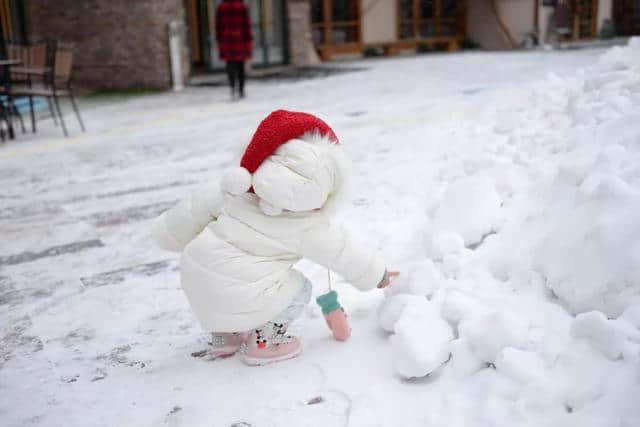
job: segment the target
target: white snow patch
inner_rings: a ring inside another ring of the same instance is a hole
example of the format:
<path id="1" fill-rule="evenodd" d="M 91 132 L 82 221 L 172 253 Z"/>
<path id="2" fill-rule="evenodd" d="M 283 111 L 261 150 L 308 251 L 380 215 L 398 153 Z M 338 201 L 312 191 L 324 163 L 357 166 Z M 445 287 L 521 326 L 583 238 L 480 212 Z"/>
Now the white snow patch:
<path id="1" fill-rule="evenodd" d="M 471 350 L 478 358 L 487 363 L 494 363 L 499 352 L 507 347 L 523 348 L 527 338 L 528 326 L 525 320 L 505 310 L 491 313 L 474 319 L 462 321 L 459 327 L 459 333 L 460 339 L 467 342 Z"/>
<path id="2" fill-rule="evenodd" d="M 489 178 L 481 176 L 474 176 L 461 179 L 453 183 L 446 192 L 434 216 L 433 227 L 438 232 L 436 245 L 439 251 L 444 250 L 448 253 L 456 249 L 456 238 L 451 234 L 444 236 L 440 233 L 457 233 L 467 246 L 479 243 L 485 235 L 496 230 L 499 223 L 500 213 L 500 208 L 502 201 L 493 183 Z"/>
<path id="3" fill-rule="evenodd" d="M 401 316 L 394 326 L 394 334 L 390 338 L 394 356 L 394 361 L 396 372 L 405 378 L 422 377 L 431 373 L 447 361 L 450 355 L 450 342 L 453 338 L 453 333 L 449 324 L 440 317 L 436 308 L 426 300 L 408 304 L 402 312 Z"/>

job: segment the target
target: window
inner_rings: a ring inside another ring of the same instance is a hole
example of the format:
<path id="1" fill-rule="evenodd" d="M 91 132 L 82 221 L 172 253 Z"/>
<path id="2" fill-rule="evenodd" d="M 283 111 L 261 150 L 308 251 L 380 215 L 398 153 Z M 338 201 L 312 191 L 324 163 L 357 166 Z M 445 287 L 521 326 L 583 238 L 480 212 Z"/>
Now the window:
<path id="1" fill-rule="evenodd" d="M 441 37 L 457 37 L 461 36 L 464 30 L 465 9 L 464 0 L 398 0 L 398 33 L 400 39 L 415 39 Z"/>
<path id="2" fill-rule="evenodd" d="M 311 17 L 313 33 L 313 42 L 317 45 L 341 44 L 360 43 L 360 0 L 312 0 L 311 5 Z"/>

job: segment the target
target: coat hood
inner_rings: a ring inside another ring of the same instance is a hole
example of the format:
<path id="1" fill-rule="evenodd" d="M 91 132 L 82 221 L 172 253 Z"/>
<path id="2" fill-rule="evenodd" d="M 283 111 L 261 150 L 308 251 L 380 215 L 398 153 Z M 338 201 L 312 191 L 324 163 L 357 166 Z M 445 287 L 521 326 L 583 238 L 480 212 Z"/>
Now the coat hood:
<path id="1" fill-rule="evenodd" d="M 284 210 L 294 212 L 321 210 L 332 213 L 341 206 L 350 195 L 350 175 L 351 165 L 339 145 L 331 143 L 328 137 L 312 133 L 289 141 L 281 146 L 261 164 L 252 177 L 252 184 L 255 194 L 261 199 L 260 204 L 263 211 L 269 215 L 278 215 Z"/>

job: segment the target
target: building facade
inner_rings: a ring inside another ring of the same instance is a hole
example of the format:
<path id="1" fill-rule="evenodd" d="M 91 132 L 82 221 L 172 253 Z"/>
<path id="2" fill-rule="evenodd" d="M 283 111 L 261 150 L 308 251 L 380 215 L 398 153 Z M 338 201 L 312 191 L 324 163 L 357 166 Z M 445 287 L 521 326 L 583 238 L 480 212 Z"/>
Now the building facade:
<path id="1" fill-rule="evenodd" d="M 391 55 L 403 50 L 435 46 L 451 50 L 457 49 L 463 41 L 472 40 L 487 49 L 508 49 L 524 45 L 533 35 L 543 39 L 553 19 L 554 3 L 566 2 L 570 9 L 570 33 L 564 37 L 568 40 L 596 38 L 605 20 L 613 19 L 620 33 L 627 35 L 640 33 L 640 0 L 245 0 L 250 9 L 254 35 L 253 67 L 270 67 L 288 64 L 299 66 L 310 65 L 342 55 L 359 55 L 371 50 Z M 123 89 L 134 87 L 167 88 L 171 86 L 171 71 L 167 24 L 172 21 L 179 22 L 181 30 L 180 64 L 184 79 L 196 73 L 221 70 L 225 64 L 218 58 L 215 37 L 215 9 L 221 0 L 0 0 L 0 20 L 4 41 L 23 43 L 55 39 L 76 45 L 74 73 L 77 84 L 95 90 Z"/>

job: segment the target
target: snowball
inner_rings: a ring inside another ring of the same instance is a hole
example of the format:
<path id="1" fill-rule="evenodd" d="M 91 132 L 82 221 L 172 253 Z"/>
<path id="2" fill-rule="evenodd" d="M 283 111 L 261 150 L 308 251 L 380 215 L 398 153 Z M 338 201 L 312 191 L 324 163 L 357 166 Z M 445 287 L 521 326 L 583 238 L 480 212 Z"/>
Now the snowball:
<path id="1" fill-rule="evenodd" d="M 640 196 L 632 193 L 628 186 L 618 178 L 603 174 L 598 176 L 592 174 L 593 179 L 587 178 L 582 186 L 590 186 L 586 200 L 572 201 L 571 196 L 577 199 L 577 190 L 558 189 L 559 195 L 569 200 L 563 201 L 547 213 L 542 232 L 543 237 L 533 252 L 534 267 L 546 278 L 548 287 L 576 313 L 598 310 L 610 317 L 617 317 L 630 305 L 640 303 L 640 283 L 637 279 L 640 274 L 640 223 L 637 219 L 640 214 Z"/>
<path id="2" fill-rule="evenodd" d="M 507 347 L 502 350 L 496 358 L 495 364 L 497 371 L 516 381 L 523 383 L 538 382 L 544 381 L 546 376 L 548 376 L 548 370 L 543 359 L 537 353 L 529 351 L 525 351 L 518 349 Z"/>
<path id="3" fill-rule="evenodd" d="M 240 167 L 232 168 L 226 171 L 222 177 L 221 184 L 221 189 L 225 192 L 234 195 L 239 195 L 248 191 L 251 187 L 251 175 L 247 169 Z"/>
<path id="4" fill-rule="evenodd" d="M 620 317 L 622 319 L 626 321 L 630 324 L 634 326 L 635 328 L 640 329 L 640 304 L 638 304 L 627 307 Z"/>
<path id="5" fill-rule="evenodd" d="M 579 338 L 587 340 L 590 344 L 608 358 L 614 360 L 620 358 L 623 354 L 628 346 L 627 338 L 628 334 L 632 332 L 622 324 L 612 320 L 607 319 L 603 313 L 596 311 L 579 314 L 572 323 L 571 330 L 571 335 L 575 338 Z"/>
<path id="6" fill-rule="evenodd" d="M 463 292 L 455 289 L 448 291 L 445 297 L 442 309 L 442 317 L 455 325 L 468 318 L 479 317 L 487 311 L 478 301 L 478 300 Z"/>
<path id="7" fill-rule="evenodd" d="M 528 326 L 524 320 L 511 313 L 504 311 L 493 312 L 484 316 L 463 321 L 459 327 L 459 335 L 461 340 L 465 340 L 468 344 L 472 352 L 483 361 L 489 363 L 494 363 L 499 352 L 506 347 L 523 348 L 527 338 Z"/>
<path id="8" fill-rule="evenodd" d="M 446 255 L 453 254 L 460 254 L 464 248 L 464 240 L 459 234 L 452 232 L 443 232 L 436 235 L 433 242 L 433 255 L 436 260 L 442 260 Z"/>
<path id="9" fill-rule="evenodd" d="M 486 363 L 476 356 L 470 349 L 466 341 L 458 339 L 455 340 L 450 343 L 451 359 L 450 365 L 455 377 L 457 378 L 461 378 L 469 376 L 483 368 L 486 367 Z"/>
<path id="10" fill-rule="evenodd" d="M 616 46 L 612 48 L 603 55 L 601 57 L 598 62 L 603 69 L 620 70 L 625 70 L 631 68 L 635 63 L 636 65 L 640 55 L 636 46 L 637 42 L 632 39 L 627 47 Z"/>
<path id="11" fill-rule="evenodd" d="M 420 303 L 407 305 L 399 319 L 395 324 L 395 334 L 390 337 L 393 352 L 396 371 L 404 378 L 422 377 L 431 373 L 447 361 L 450 355 L 450 342 L 453 338 L 453 333 L 449 324 L 441 318 L 434 306 L 425 299 Z"/>
<path id="12" fill-rule="evenodd" d="M 444 232 L 453 232 L 461 236 L 466 246 L 480 243 L 484 236 L 496 230 L 501 215 L 500 208 L 502 201 L 492 181 L 488 178 L 479 176 L 459 179 L 451 185 L 446 192 L 434 216 L 434 231 L 439 235 Z"/>
<path id="13" fill-rule="evenodd" d="M 385 296 L 391 296 L 401 294 L 408 294 L 429 297 L 438 289 L 441 283 L 445 280 L 442 274 L 430 259 L 418 262 L 401 269 L 401 274 L 392 281 L 391 285 L 384 290 Z"/>
<path id="14" fill-rule="evenodd" d="M 378 323 L 382 329 L 388 332 L 394 332 L 394 327 L 396 323 L 400 318 L 407 305 L 414 303 L 422 303 L 426 298 L 407 294 L 399 294 L 389 297 L 387 297 L 379 307 L 377 313 Z"/>

